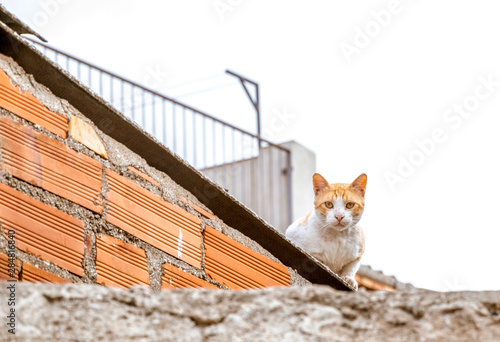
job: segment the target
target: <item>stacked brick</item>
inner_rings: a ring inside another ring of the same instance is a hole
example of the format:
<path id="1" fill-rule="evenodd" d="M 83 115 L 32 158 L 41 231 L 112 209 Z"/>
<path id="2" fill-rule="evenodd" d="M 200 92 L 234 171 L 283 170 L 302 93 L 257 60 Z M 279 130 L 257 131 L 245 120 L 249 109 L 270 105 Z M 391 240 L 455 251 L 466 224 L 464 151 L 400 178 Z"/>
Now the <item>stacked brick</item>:
<path id="1" fill-rule="evenodd" d="M 113 154 L 104 142 L 112 139 L 95 130 L 92 123 L 77 111 L 60 113 L 48 109 L 35 95 L 18 87 L 7 72 L 0 69 L 0 222 L 2 233 L 0 240 L 0 279 L 7 279 L 8 251 L 6 234 L 15 231 L 15 253 L 16 279 L 26 281 L 90 283 L 126 288 L 135 285 L 146 285 L 155 290 L 191 287 L 242 289 L 291 285 L 290 270 L 281 264 L 267 251 L 262 252 L 259 246 L 250 248 L 243 243 L 248 240 L 230 237 L 223 233 L 233 232 L 190 194 L 181 188 L 182 195 L 171 196 L 170 185 L 152 174 L 150 166 L 116 164 L 108 154 Z M 13 60 L 8 62 L 18 68 Z"/>

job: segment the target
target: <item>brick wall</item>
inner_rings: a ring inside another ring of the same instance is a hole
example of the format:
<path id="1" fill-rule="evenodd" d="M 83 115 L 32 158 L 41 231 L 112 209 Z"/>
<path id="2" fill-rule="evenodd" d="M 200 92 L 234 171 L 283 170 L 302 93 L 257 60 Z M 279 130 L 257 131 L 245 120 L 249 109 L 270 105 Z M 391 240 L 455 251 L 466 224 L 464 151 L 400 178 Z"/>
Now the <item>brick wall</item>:
<path id="1" fill-rule="evenodd" d="M 154 290 L 190 287 L 243 289 L 308 283 L 292 270 L 282 265 L 271 253 L 220 220 L 194 196 L 171 180 L 168 175 L 152 168 L 140 157 L 98 130 L 86 117 L 67 102 L 52 95 L 50 91 L 27 74 L 10 58 L 0 55 L 0 221 L 2 232 L 0 239 L 0 279 L 8 279 L 9 256 L 14 256 L 17 280 L 54 282 L 93 283 L 124 288 L 139 284 L 149 286 Z M 9 232 L 14 232 L 15 250 L 9 250 Z"/>

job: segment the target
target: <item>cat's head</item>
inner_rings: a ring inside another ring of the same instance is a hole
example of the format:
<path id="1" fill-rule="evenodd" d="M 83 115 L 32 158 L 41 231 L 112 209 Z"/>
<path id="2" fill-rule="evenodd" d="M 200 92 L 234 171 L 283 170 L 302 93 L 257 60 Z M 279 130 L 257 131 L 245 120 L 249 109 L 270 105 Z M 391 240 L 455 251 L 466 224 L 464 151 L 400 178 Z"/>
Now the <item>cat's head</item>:
<path id="1" fill-rule="evenodd" d="M 318 217 L 324 221 L 326 227 L 332 227 L 339 231 L 347 229 L 357 224 L 361 218 L 364 208 L 364 197 L 366 188 L 367 178 L 366 174 L 362 174 L 354 180 L 351 184 L 343 183 L 335 183 L 329 184 L 324 177 L 317 173 L 313 174 L 313 187 L 315 195 L 314 204 Z"/>

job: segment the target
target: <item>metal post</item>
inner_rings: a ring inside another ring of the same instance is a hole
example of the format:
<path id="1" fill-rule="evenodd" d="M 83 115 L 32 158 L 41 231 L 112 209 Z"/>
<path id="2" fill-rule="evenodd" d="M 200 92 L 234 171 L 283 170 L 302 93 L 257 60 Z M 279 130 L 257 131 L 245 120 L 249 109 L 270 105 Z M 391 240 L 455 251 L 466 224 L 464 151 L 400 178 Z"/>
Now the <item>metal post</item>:
<path id="1" fill-rule="evenodd" d="M 226 74 L 227 73 L 238 78 L 244 89 L 256 112 L 257 120 L 257 136 L 259 140 L 259 150 L 262 144 L 261 137 L 261 127 L 260 108 L 260 104 L 259 87 L 258 83 L 251 80 L 233 72 L 229 70 L 226 70 Z M 252 84 L 255 88 L 255 100 L 251 95 L 247 87 L 246 83 Z"/>

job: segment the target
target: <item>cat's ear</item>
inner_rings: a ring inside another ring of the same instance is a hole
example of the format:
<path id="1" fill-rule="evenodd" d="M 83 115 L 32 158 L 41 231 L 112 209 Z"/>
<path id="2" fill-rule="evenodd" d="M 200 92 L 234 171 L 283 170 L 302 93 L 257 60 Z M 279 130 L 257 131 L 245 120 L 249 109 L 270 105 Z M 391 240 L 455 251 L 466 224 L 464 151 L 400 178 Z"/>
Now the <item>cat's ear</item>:
<path id="1" fill-rule="evenodd" d="M 367 175 L 363 173 L 354 180 L 351 185 L 352 188 L 358 190 L 363 196 L 365 195 L 367 180 Z"/>
<path id="2" fill-rule="evenodd" d="M 315 173 L 313 176 L 313 187 L 315 195 L 316 197 L 321 190 L 329 185 L 325 178 L 318 173 Z"/>

